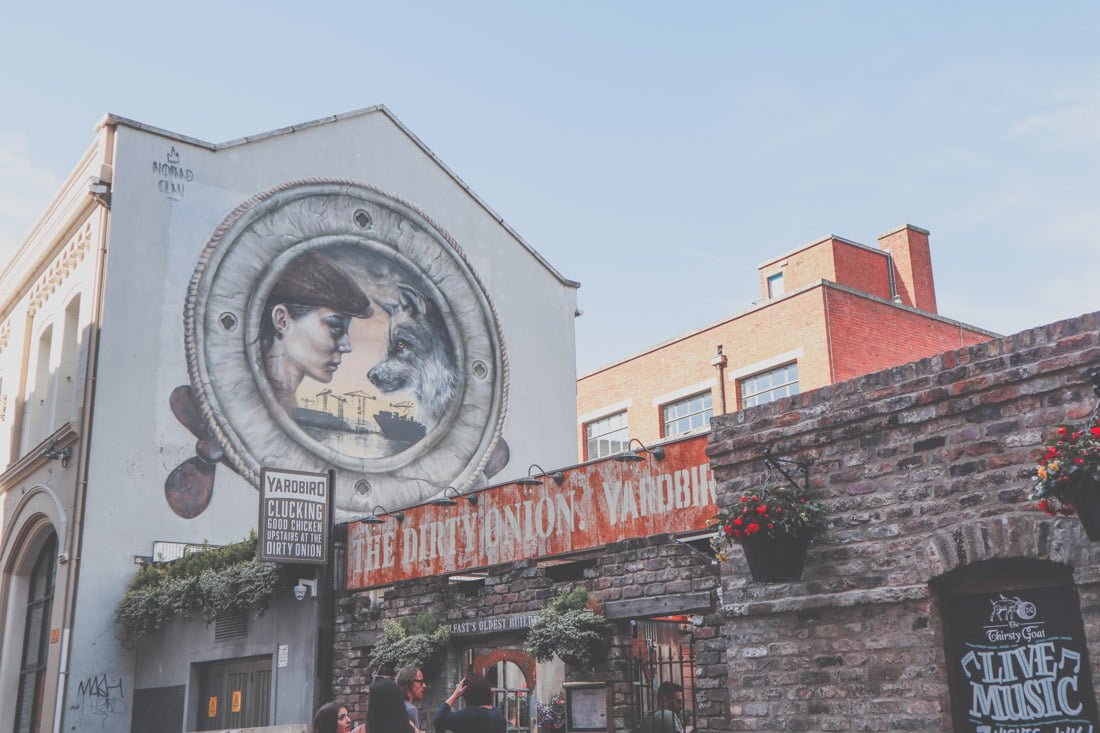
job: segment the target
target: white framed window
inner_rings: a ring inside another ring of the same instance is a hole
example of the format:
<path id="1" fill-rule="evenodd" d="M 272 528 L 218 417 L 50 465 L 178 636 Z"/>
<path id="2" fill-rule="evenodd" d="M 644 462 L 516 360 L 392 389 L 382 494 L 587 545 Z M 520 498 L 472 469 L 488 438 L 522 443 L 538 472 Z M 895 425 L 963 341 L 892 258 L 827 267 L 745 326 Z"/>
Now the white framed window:
<path id="1" fill-rule="evenodd" d="M 626 410 L 602 418 L 585 423 L 586 459 L 590 460 L 607 456 L 627 450 L 629 442 L 629 437 Z"/>
<path id="2" fill-rule="evenodd" d="M 670 437 L 709 427 L 709 422 L 713 414 L 712 401 L 712 393 L 708 390 L 662 406 L 662 415 L 663 437 Z"/>
<path id="3" fill-rule="evenodd" d="M 767 285 L 767 290 L 769 299 L 779 297 L 784 294 L 784 288 L 783 273 L 781 272 L 768 276 L 766 281 Z"/>
<path id="4" fill-rule="evenodd" d="M 786 396 L 799 394 L 798 372 L 797 361 L 773 369 L 743 378 L 739 381 L 740 405 L 742 409 L 756 405 L 767 403 Z"/>

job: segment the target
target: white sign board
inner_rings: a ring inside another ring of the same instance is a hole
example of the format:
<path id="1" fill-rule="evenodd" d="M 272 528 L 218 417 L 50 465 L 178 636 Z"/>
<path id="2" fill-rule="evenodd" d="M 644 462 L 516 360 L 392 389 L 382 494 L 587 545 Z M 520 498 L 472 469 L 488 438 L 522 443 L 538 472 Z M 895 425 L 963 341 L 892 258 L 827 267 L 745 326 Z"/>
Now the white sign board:
<path id="1" fill-rule="evenodd" d="M 259 520 L 259 559 L 266 561 L 323 565 L 327 562 L 331 505 L 330 498 L 331 494 L 328 474 L 261 468 L 261 478 Z"/>

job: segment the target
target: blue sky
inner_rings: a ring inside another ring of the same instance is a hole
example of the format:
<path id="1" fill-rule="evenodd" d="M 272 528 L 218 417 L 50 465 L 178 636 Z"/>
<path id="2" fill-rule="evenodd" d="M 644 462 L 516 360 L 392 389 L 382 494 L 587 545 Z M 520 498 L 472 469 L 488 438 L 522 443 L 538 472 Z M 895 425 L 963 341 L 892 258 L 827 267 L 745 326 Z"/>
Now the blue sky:
<path id="1" fill-rule="evenodd" d="M 8 258 L 90 142 L 94 125 L 107 111 L 216 143 L 373 104 L 384 104 L 565 276 L 579 281 L 578 368 L 582 373 L 743 310 L 758 298 L 756 265 L 829 233 L 874 246 L 877 235 L 907 222 L 930 230 L 940 313 L 1005 334 L 1100 308 L 1100 5 L 1094 3 L 948 2 L 908 3 L 572 2 L 196 2 L 22 3 L 5 9 L 0 46 L 0 257 Z"/>

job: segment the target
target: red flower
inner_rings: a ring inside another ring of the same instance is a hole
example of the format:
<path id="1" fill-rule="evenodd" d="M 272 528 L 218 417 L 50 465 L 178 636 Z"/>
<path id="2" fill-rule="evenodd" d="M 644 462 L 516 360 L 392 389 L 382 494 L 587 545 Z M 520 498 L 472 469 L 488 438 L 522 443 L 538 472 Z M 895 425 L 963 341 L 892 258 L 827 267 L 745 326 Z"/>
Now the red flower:
<path id="1" fill-rule="evenodd" d="M 1090 428 L 1090 434 L 1095 438 L 1100 438 L 1100 426 L 1094 426 Z"/>
<path id="2" fill-rule="evenodd" d="M 758 506 L 756 509 L 757 513 L 762 515 L 767 513 L 768 509 L 767 510 L 767 506 Z"/>
<path id="3" fill-rule="evenodd" d="M 1055 516 L 1055 513 L 1047 501 L 1044 499 L 1037 503 L 1037 508 L 1041 510 L 1047 514 L 1051 516 Z"/>
<path id="4" fill-rule="evenodd" d="M 760 525 L 754 522 L 755 523 L 750 523 L 746 529 L 746 534 L 754 534 L 760 531 Z"/>
<path id="5" fill-rule="evenodd" d="M 748 501 L 748 499 L 745 495 L 740 498 L 740 502 L 744 503 Z"/>
<path id="6" fill-rule="evenodd" d="M 1080 457 L 1076 457 L 1073 459 L 1073 463 L 1078 465 L 1084 463 L 1084 458 Z"/>
<path id="7" fill-rule="evenodd" d="M 733 520 L 732 524 L 736 526 L 740 526 L 743 524 L 743 520 L 739 517 L 738 517 Z"/>
<path id="8" fill-rule="evenodd" d="M 742 531 L 739 529 L 734 529 L 732 533 L 734 537 L 738 538 L 742 536 Z"/>
<path id="9" fill-rule="evenodd" d="M 1068 429 L 1064 426 L 1057 427 L 1056 434 L 1060 437 L 1064 437 L 1068 433 Z"/>

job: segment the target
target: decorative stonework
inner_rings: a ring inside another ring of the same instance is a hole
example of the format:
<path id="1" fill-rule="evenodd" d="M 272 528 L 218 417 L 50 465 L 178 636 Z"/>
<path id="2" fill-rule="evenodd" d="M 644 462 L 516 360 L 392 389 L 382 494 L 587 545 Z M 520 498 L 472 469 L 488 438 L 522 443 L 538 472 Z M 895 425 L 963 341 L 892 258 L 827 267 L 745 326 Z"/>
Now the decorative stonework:
<path id="1" fill-rule="evenodd" d="M 84 259 L 92 240 L 92 221 L 86 221 L 32 287 L 29 294 L 28 313 L 29 317 L 33 317 L 39 309 Z M 6 342 L 0 334 L 0 350 Z"/>

